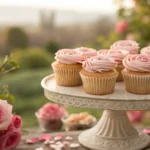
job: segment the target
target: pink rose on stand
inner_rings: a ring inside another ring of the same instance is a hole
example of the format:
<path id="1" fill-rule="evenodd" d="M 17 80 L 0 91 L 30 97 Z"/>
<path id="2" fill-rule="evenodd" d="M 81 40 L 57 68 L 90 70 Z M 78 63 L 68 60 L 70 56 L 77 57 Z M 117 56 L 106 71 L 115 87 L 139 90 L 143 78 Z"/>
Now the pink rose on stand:
<path id="1" fill-rule="evenodd" d="M 116 30 L 118 33 L 122 33 L 126 31 L 128 27 L 128 22 L 125 20 L 121 21 L 120 22 L 116 24 Z"/>
<path id="2" fill-rule="evenodd" d="M 127 114 L 129 118 L 129 120 L 133 123 L 141 123 L 142 121 L 143 116 L 144 116 L 145 111 L 128 111 Z"/>
<path id="3" fill-rule="evenodd" d="M 12 117 L 12 106 L 11 105 L 6 102 L 8 101 L 0 100 L 0 130 L 4 130 L 8 128 L 9 124 L 11 123 Z"/>

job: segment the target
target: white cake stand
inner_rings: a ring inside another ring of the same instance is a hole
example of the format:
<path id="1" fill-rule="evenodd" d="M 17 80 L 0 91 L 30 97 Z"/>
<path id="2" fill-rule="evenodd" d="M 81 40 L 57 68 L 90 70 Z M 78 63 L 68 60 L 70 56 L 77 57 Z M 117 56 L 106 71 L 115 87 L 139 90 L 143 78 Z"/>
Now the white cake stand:
<path id="1" fill-rule="evenodd" d="M 85 93 L 82 86 L 74 87 L 64 87 L 56 85 L 55 78 L 53 74 L 43 79 L 41 84 L 44 89 L 45 96 L 49 99 L 57 103 L 78 107 L 90 108 L 99 109 L 103 109 L 105 110 L 102 117 L 97 125 L 94 127 L 81 133 L 78 138 L 80 143 L 84 146 L 91 149 L 100 150 L 140 150 L 146 147 L 150 142 L 149 136 L 141 132 L 139 132 L 133 127 L 128 118 L 126 114 L 126 110 L 150 110 L 150 95 L 139 95 L 131 94 L 125 91 L 123 83 L 116 83 L 115 90 L 114 94 L 105 95 L 101 96 L 91 95 Z"/>

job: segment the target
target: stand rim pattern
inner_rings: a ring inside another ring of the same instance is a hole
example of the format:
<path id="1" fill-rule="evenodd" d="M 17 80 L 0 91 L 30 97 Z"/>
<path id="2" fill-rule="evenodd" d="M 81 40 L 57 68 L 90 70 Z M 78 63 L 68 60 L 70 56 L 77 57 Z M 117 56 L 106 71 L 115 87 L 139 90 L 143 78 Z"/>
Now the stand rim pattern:
<path id="1" fill-rule="evenodd" d="M 101 97 L 102 96 L 92 98 L 86 94 L 85 96 L 79 96 L 80 94 L 78 96 L 73 94 L 71 95 L 67 94 L 68 91 L 64 92 L 65 90 L 62 92 L 60 92 L 57 88 L 57 86 L 54 80 L 55 80 L 54 76 L 53 74 L 49 76 L 44 78 L 41 83 L 41 84 L 44 89 L 45 96 L 50 100 L 51 100 L 57 103 L 66 105 L 71 106 L 85 108 L 99 109 L 106 110 L 106 109 L 109 110 L 150 110 L 150 95 L 146 95 L 145 98 L 146 99 L 140 100 L 136 99 L 137 97 L 134 100 L 134 93 L 132 99 L 122 100 L 116 98 L 108 99 Z M 47 84 L 51 84 L 52 85 L 48 85 L 52 87 L 50 90 L 48 86 L 47 88 Z M 58 87 L 61 88 L 66 88 L 64 87 Z M 54 87 L 55 85 L 56 87 L 56 88 Z M 124 90 L 123 88 L 122 90 Z M 52 82 L 49 82 L 50 81 Z"/>

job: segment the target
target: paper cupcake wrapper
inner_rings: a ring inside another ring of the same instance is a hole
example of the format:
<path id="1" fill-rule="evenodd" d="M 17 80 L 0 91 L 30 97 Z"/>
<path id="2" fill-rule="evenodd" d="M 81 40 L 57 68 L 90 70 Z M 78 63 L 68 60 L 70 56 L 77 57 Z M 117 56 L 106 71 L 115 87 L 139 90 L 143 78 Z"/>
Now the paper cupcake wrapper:
<path id="1" fill-rule="evenodd" d="M 112 77 L 91 77 L 85 76 L 81 73 L 80 73 L 82 80 L 84 89 L 86 93 L 96 95 L 103 95 L 112 93 L 114 90 L 117 77 L 117 75 Z"/>
<path id="2" fill-rule="evenodd" d="M 53 67 L 53 68 L 55 75 L 56 82 L 58 85 L 65 86 L 71 86 L 69 87 L 74 86 L 78 86 L 82 85 L 82 81 L 80 76 L 79 73 L 81 70 L 82 69 L 69 69 L 59 68 Z"/>
<path id="3" fill-rule="evenodd" d="M 119 73 L 116 81 L 119 82 L 123 81 L 124 80 L 122 74 L 122 70 L 125 69 L 118 66 L 116 69 L 118 73 Z"/>
<path id="4" fill-rule="evenodd" d="M 150 94 L 150 75 L 135 75 L 127 73 L 123 71 L 122 73 L 124 78 L 125 86 L 126 90 L 131 93 L 136 94 Z"/>

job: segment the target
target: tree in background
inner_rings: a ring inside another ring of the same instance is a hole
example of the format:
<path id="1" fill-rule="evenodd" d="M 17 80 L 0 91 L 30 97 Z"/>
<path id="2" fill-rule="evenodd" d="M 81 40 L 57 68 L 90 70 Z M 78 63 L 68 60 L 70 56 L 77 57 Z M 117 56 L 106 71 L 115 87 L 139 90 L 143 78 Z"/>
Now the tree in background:
<path id="1" fill-rule="evenodd" d="M 61 47 L 58 43 L 53 41 L 50 41 L 46 43 L 45 48 L 49 53 L 53 54 L 57 52 L 60 48 Z"/>
<path id="2" fill-rule="evenodd" d="M 21 28 L 17 27 L 13 27 L 9 29 L 7 33 L 7 40 L 6 38 L 7 45 L 9 50 L 16 48 L 26 48 L 28 45 L 28 38 L 26 34 Z"/>
<path id="3" fill-rule="evenodd" d="M 126 39 L 132 40 L 136 40 L 140 45 L 141 48 L 146 46 L 150 44 L 150 0 L 129 0 L 134 4 L 133 8 L 129 8 L 125 7 L 124 2 L 127 0 L 115 0 L 116 3 L 119 7 L 117 15 L 118 22 L 115 27 L 115 30 L 108 35 L 107 40 L 104 37 L 100 36 L 97 38 L 97 42 L 98 42 L 101 48 L 109 48 L 110 45 L 117 40 Z"/>

